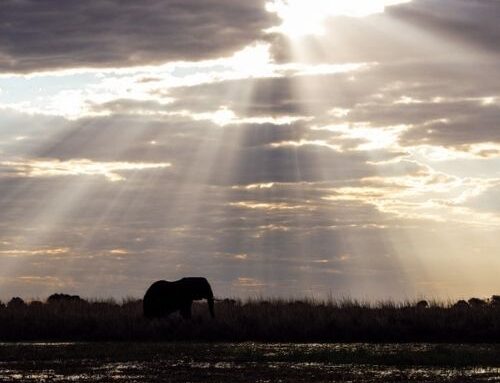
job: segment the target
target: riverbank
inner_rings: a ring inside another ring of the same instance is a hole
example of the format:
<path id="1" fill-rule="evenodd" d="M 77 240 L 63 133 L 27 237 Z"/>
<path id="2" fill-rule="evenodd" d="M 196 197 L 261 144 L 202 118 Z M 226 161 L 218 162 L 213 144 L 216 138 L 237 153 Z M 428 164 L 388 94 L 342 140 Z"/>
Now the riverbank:
<path id="1" fill-rule="evenodd" d="M 148 320 L 142 317 L 142 305 L 140 300 L 129 300 L 119 303 L 112 301 L 92 301 L 77 300 L 52 303 L 35 303 L 4 306 L 0 308 L 0 341 L 8 342 L 31 341 L 177 341 L 200 342 L 244 342 L 248 341 L 267 342 L 440 342 L 445 343 L 500 342 L 500 306 L 491 304 L 464 307 L 443 303 L 432 303 L 426 308 L 411 302 L 401 303 L 389 302 L 371 305 L 349 300 L 323 302 L 307 300 L 298 301 L 278 300 L 254 300 L 246 301 L 224 300 L 216 303 L 216 318 L 211 320 L 205 303 L 196 303 L 193 308 L 193 319 L 186 321 L 176 314 L 161 320 Z"/>

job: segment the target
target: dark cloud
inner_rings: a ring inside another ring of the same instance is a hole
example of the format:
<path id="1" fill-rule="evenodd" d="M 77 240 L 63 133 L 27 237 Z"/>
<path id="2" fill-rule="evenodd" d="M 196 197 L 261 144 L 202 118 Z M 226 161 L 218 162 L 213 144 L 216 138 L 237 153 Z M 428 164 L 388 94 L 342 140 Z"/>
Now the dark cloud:
<path id="1" fill-rule="evenodd" d="M 197 60 L 225 56 L 263 37 L 262 30 L 276 24 L 275 16 L 265 11 L 264 1 L 188 0 L 150 0 L 138 2 L 133 0 L 85 1 L 72 0 L 61 2 L 53 0 L 8 0 L 0 2 L 0 72 L 25 72 L 78 67 L 121 67 L 152 64 L 176 60 Z"/>
<path id="2" fill-rule="evenodd" d="M 500 30 L 497 25 L 500 17 L 500 3 L 496 0 L 415 0 L 411 2 L 386 8 L 388 17 L 393 17 L 404 23 L 408 23 L 420 29 L 432 32 L 443 38 L 448 39 L 453 42 L 462 42 L 467 44 L 473 49 L 480 49 L 486 52 L 498 54 L 500 50 L 498 42 L 500 38 Z"/>
<path id="3" fill-rule="evenodd" d="M 417 125 L 405 133 L 402 137 L 401 142 L 405 145 L 412 145 L 425 143 L 431 143 L 432 145 L 453 146 L 458 146 L 478 143 L 489 142 L 500 143 L 500 132 L 498 128 L 498 122 L 500 119 L 500 107 L 497 105 L 468 105 L 460 110 L 457 109 L 456 113 L 446 114 L 445 110 L 441 111 L 443 118 L 447 118 L 447 121 L 434 121 L 423 125 Z M 425 109 L 423 109 L 423 114 L 425 113 Z"/>

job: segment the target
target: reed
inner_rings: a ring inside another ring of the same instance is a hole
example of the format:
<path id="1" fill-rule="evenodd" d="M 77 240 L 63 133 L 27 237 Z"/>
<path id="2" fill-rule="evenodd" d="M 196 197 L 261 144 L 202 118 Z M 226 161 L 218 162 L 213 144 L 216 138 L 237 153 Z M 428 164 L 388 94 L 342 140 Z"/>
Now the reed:
<path id="1" fill-rule="evenodd" d="M 39 302 L 10 304 L 0 306 L 0 341 L 152 341 L 227 342 L 255 341 L 270 342 L 484 342 L 500 342 L 500 306 L 492 303 L 469 306 L 452 305 L 447 302 L 433 302 L 427 307 L 422 307 L 415 302 L 383 302 L 372 304 L 347 299 L 322 301 L 311 300 L 261 299 L 245 300 L 220 300 L 216 302 L 216 318 L 211 320 L 205 303 L 195 303 L 193 309 L 193 319 L 186 321 L 176 314 L 164 319 L 146 320 L 142 315 L 142 300 L 131 299 L 117 302 L 111 300 L 80 300 L 45 303 Z"/>

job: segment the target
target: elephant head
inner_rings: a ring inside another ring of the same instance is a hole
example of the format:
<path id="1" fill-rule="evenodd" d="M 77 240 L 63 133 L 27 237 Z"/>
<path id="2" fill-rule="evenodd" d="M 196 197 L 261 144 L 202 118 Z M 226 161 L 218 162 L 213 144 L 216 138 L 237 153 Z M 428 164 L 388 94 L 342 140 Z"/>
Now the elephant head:
<path id="1" fill-rule="evenodd" d="M 198 277 L 190 277 L 186 278 L 182 278 L 179 282 L 182 282 L 190 296 L 191 300 L 199 300 L 206 299 L 208 304 L 210 315 L 214 318 L 215 317 L 214 308 L 214 296 L 210 285 L 206 278 Z"/>
<path id="2" fill-rule="evenodd" d="M 162 317 L 177 311 L 186 319 L 191 318 L 191 306 L 193 301 L 198 300 L 207 299 L 209 311 L 213 319 L 215 315 L 214 310 L 214 296 L 210 285 L 206 279 L 201 277 L 188 277 L 176 281 L 170 282 L 164 280 L 153 283 L 146 292 L 143 301 L 144 315 L 149 318 Z"/>

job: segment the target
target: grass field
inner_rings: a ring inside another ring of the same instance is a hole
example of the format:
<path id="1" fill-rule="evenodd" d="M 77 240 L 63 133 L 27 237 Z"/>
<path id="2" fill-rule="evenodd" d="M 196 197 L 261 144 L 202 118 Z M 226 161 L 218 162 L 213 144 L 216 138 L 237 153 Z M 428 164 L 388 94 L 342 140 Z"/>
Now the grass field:
<path id="1" fill-rule="evenodd" d="M 500 342 L 500 306 L 491 304 L 466 307 L 456 307 L 442 303 L 435 303 L 426 308 L 418 307 L 413 303 L 395 303 L 365 304 L 350 300 L 321 302 L 308 300 L 298 301 L 277 300 L 221 301 L 216 304 L 216 318 L 211 320 L 205 303 L 194 304 L 193 319 L 188 322 L 175 315 L 159 320 L 145 320 L 142 315 L 142 305 L 140 300 L 128 300 L 121 303 L 110 301 L 76 301 L 72 302 L 19 304 L 0 307 L 0 341 L 8 342 L 17 341 L 178 341 L 201 342 L 420 342 Z"/>

